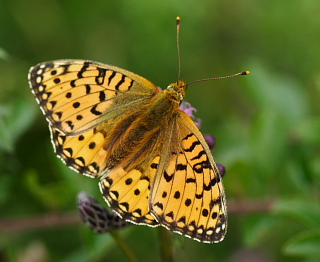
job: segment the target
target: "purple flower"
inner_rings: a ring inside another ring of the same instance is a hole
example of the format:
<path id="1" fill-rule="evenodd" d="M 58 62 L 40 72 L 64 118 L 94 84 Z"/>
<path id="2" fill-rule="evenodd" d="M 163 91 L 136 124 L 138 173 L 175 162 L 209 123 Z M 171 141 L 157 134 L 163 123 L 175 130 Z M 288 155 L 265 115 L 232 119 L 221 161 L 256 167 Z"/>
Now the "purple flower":
<path id="1" fill-rule="evenodd" d="M 194 116 L 194 112 L 197 112 L 197 109 L 193 107 L 192 106 L 189 102 L 185 102 L 183 100 L 179 108 L 182 110 L 186 113 L 192 118 L 195 123 L 199 128 L 200 129 L 202 121 L 201 119 L 197 118 Z M 211 150 L 215 147 L 216 143 L 216 141 L 214 137 L 212 135 L 208 134 L 205 134 L 203 135 L 208 145 L 210 150 Z M 225 167 L 223 165 L 219 164 L 217 164 L 217 167 L 222 178 L 225 175 L 226 171 Z"/>
<path id="2" fill-rule="evenodd" d="M 217 167 L 219 171 L 221 177 L 223 178 L 225 176 L 226 172 L 226 168 L 222 165 L 217 163 Z"/>
<path id="3" fill-rule="evenodd" d="M 216 143 L 216 141 L 214 137 L 212 135 L 208 134 L 203 134 L 204 137 L 208 145 L 210 150 L 211 150 L 215 147 Z"/>
<path id="4" fill-rule="evenodd" d="M 80 211 L 80 216 L 84 223 L 93 231 L 97 233 L 105 233 L 115 229 L 119 229 L 124 227 L 128 225 L 128 223 L 120 218 L 116 213 L 109 211 L 99 204 L 96 199 L 84 192 L 80 192 L 77 197 L 78 207 L 79 213 Z"/>
<path id="5" fill-rule="evenodd" d="M 195 123 L 198 127 L 199 129 L 201 128 L 202 120 L 198 118 L 195 118 L 194 114 L 193 113 L 193 112 L 197 112 L 197 109 L 191 106 L 192 105 L 188 102 L 182 101 L 181 106 L 180 104 L 180 109 L 190 116 Z"/>

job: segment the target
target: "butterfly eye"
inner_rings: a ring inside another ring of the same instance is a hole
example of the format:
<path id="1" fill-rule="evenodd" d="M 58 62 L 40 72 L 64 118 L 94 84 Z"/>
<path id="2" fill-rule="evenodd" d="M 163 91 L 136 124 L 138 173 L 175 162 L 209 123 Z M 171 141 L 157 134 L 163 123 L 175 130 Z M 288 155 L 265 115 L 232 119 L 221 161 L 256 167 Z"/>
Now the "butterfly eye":
<path id="1" fill-rule="evenodd" d="M 187 85 L 185 81 L 180 80 L 176 83 L 173 83 L 168 86 L 167 89 L 167 90 L 175 95 L 180 102 L 183 100 L 186 94 L 186 89 Z"/>
<path id="2" fill-rule="evenodd" d="M 166 88 L 169 90 L 173 91 L 177 91 L 177 85 L 175 84 L 171 84 Z"/>

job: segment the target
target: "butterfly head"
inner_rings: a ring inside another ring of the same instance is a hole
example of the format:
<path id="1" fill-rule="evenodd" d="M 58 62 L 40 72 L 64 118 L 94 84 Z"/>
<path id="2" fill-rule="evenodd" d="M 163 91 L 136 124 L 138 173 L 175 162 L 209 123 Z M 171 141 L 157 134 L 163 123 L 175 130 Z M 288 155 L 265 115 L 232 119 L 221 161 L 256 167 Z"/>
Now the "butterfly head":
<path id="1" fill-rule="evenodd" d="M 187 84 L 185 81 L 181 80 L 178 81 L 178 82 L 170 84 L 165 91 L 169 93 L 173 99 L 177 101 L 180 104 L 182 100 L 183 100 L 186 95 L 186 92 Z"/>

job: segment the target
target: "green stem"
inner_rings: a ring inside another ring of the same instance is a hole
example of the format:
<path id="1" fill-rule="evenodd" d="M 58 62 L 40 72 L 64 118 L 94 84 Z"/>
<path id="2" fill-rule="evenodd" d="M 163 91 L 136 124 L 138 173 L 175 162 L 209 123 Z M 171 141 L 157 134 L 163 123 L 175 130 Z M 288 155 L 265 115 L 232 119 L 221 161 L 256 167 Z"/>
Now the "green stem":
<path id="1" fill-rule="evenodd" d="M 122 238 L 121 238 L 116 230 L 114 230 L 109 233 L 113 236 L 113 237 L 119 246 L 126 255 L 128 257 L 129 261 L 134 262 L 138 262 L 138 260 L 131 250 L 125 243 Z"/>
<path id="2" fill-rule="evenodd" d="M 163 227 L 159 227 L 158 230 L 158 232 L 160 240 L 160 249 L 162 258 L 162 262 L 173 262 L 173 252 L 172 237 L 172 233 L 168 230 Z"/>

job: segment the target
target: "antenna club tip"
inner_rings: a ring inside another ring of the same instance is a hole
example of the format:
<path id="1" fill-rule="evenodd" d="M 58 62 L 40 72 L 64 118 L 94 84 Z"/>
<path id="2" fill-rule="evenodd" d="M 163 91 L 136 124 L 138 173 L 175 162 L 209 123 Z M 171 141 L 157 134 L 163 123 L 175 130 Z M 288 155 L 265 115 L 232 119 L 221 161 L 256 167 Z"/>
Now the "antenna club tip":
<path id="1" fill-rule="evenodd" d="M 248 75 L 252 72 L 249 71 L 245 71 L 240 74 L 242 75 Z"/>
<path id="2" fill-rule="evenodd" d="M 179 24 L 181 19 L 178 15 L 176 18 L 177 25 L 178 24 Z"/>

